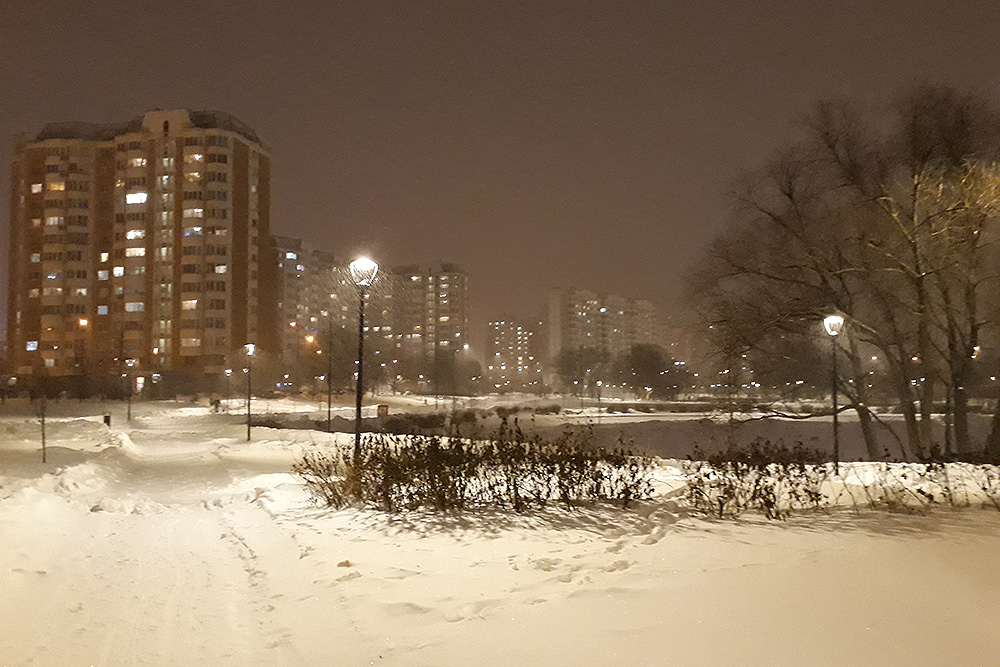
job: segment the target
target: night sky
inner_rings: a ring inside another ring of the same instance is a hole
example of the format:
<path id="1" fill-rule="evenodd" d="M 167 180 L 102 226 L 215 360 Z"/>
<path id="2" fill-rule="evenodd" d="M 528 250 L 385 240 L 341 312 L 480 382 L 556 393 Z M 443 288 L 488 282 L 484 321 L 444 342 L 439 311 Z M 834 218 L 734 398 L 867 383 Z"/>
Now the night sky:
<path id="1" fill-rule="evenodd" d="M 996 95 L 1000 81 L 1000 2 L 854 1 L 636 1 L 346 2 L 208 1 L 120 2 L 49 0 L 40 3 L 0 0 L 0 209 L 5 263 L 9 180 L 14 134 L 37 132 L 46 121 L 122 121 L 154 108 L 220 109 L 254 126 L 274 156 L 272 233 L 299 237 L 349 258 L 362 251 L 387 264 L 441 260 L 461 262 L 469 272 L 474 323 L 502 315 L 539 316 L 549 287 L 575 286 L 645 298 L 668 307 L 675 302 L 682 276 L 726 218 L 727 192 L 742 171 L 754 167 L 794 137 L 796 126 L 818 98 L 848 96 L 877 105 L 901 88 L 919 82 L 944 83 Z"/>

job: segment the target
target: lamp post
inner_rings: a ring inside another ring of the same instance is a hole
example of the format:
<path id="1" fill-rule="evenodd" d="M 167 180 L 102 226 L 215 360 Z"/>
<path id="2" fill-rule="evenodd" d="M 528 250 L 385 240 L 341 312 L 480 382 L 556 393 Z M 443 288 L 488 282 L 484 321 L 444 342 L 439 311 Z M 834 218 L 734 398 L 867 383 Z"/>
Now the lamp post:
<path id="1" fill-rule="evenodd" d="M 831 373 L 832 395 L 833 429 L 834 453 L 835 472 L 839 475 L 839 457 L 838 418 L 838 394 L 837 347 L 836 340 L 842 329 L 845 321 L 841 315 L 831 315 L 824 318 L 823 325 L 830 338 L 831 342 Z"/>
<path id="2" fill-rule="evenodd" d="M 255 344 L 251 343 L 247 343 L 244 347 L 246 351 L 247 361 L 247 440 L 249 443 L 251 436 L 251 389 L 252 367 L 252 359 L 255 349 Z"/>
<path id="3" fill-rule="evenodd" d="M 83 339 L 82 344 L 79 349 L 81 350 L 80 362 L 80 373 L 81 377 L 80 390 L 82 394 L 89 398 L 89 384 L 87 366 L 87 345 L 89 337 L 88 333 L 89 319 L 85 318 L 78 318 L 78 325 L 83 334 Z"/>
<path id="4" fill-rule="evenodd" d="M 332 432 L 332 383 L 333 361 L 333 324 L 331 315 L 328 322 L 328 344 L 326 353 L 327 355 L 327 371 L 326 375 L 327 387 L 327 432 Z"/>
<path id="5" fill-rule="evenodd" d="M 225 369 L 226 383 L 226 405 L 225 410 L 228 415 L 229 412 L 229 403 L 231 391 L 231 378 L 233 370 L 230 368 Z"/>
<path id="6" fill-rule="evenodd" d="M 366 289 L 372 284 L 378 269 L 378 264 L 367 258 L 361 257 L 350 263 L 350 272 L 353 280 L 358 289 L 359 299 L 358 348 L 356 394 L 355 439 L 353 457 L 356 464 L 359 460 L 360 454 L 361 414 L 363 390 L 363 365 L 364 319 L 365 299 L 367 294 Z"/>
<path id="7" fill-rule="evenodd" d="M 127 368 L 126 373 L 127 395 L 127 421 L 130 422 L 132 414 L 131 408 L 132 404 L 133 385 L 132 381 L 131 370 L 137 361 L 133 358 L 126 358 L 125 363 Z"/>

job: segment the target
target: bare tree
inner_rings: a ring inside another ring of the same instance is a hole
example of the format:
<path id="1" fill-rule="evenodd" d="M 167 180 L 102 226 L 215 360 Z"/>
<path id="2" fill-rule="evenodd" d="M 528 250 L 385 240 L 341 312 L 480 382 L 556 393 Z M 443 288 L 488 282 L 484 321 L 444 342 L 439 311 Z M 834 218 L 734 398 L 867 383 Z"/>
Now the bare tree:
<path id="1" fill-rule="evenodd" d="M 832 309 L 847 317 L 847 343 L 839 348 L 849 370 L 840 388 L 858 414 L 870 457 L 879 457 L 871 409 L 873 361 L 888 375 L 906 424 L 907 441 L 902 453 L 928 456 L 934 448 L 931 419 L 938 390 L 945 387 L 955 419 L 956 445 L 961 452 L 969 450 L 966 391 L 983 328 L 991 323 L 982 317 L 988 303 L 991 259 L 1000 195 L 994 163 L 1000 138 L 995 112 L 978 98 L 939 88 L 919 88 L 907 95 L 888 117 L 867 118 L 844 104 L 821 103 L 809 124 L 810 138 L 750 178 L 738 201 L 736 220 L 713 247 L 711 258 L 696 280 L 698 298 L 721 351 L 731 353 L 735 343 L 760 355 L 781 347 L 776 340 L 815 344 L 817 321 Z"/>

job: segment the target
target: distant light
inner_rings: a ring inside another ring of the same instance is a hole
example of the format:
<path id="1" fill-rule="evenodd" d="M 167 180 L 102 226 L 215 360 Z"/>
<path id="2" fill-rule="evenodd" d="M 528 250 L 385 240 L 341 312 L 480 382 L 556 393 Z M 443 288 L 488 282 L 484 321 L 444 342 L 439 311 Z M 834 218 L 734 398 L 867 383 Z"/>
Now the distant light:
<path id="1" fill-rule="evenodd" d="M 147 192 L 135 192 L 133 193 L 126 193 L 126 204 L 142 204 L 146 203 L 147 199 Z"/>
<path id="2" fill-rule="evenodd" d="M 247 343 L 244 347 L 246 351 L 247 356 L 253 356 L 255 351 L 255 344 L 251 343 Z"/>
<path id="3" fill-rule="evenodd" d="M 80 327 L 84 327 L 88 326 L 89 322 L 90 321 L 86 318 L 80 318 L 78 321 Z"/>

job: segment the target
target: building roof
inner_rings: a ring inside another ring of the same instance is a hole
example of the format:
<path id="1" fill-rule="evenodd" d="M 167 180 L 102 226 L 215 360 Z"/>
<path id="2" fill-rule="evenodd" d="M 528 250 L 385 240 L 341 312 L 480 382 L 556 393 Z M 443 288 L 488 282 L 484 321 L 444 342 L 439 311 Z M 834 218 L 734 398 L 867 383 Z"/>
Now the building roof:
<path id="1" fill-rule="evenodd" d="M 78 121 L 47 123 L 33 141 L 42 141 L 52 139 L 75 139 L 97 141 L 109 141 L 120 135 L 140 131 L 143 125 L 143 115 L 126 122 L 106 123 L 90 123 Z M 203 129 L 219 129 L 234 132 L 255 143 L 260 144 L 260 139 L 254 130 L 231 114 L 213 110 L 188 111 L 192 126 Z"/>

